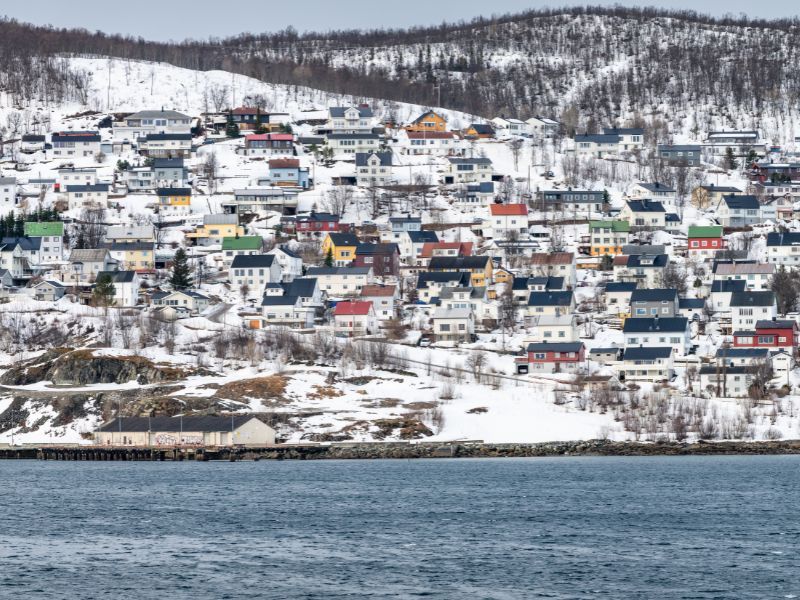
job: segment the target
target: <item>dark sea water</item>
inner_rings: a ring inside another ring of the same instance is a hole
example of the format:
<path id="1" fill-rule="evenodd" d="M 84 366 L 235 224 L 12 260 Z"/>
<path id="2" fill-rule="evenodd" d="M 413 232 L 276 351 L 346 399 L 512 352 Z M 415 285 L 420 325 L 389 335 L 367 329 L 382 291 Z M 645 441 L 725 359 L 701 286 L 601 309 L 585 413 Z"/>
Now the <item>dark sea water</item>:
<path id="1" fill-rule="evenodd" d="M 345 598 L 524 599 L 532 598 L 763 599 L 800 597 L 800 457 L 692 457 L 684 458 L 564 458 L 560 459 L 211 463 L 118 463 L 0 461 L 0 598 L 266 599 Z"/>

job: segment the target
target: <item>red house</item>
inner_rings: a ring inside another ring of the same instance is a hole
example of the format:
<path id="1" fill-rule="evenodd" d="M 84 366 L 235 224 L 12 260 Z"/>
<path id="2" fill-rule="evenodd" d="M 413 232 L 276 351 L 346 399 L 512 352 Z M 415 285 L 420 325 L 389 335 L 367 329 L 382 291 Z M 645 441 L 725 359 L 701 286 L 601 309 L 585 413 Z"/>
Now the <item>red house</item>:
<path id="1" fill-rule="evenodd" d="M 576 372 L 585 362 L 585 345 L 581 342 L 570 342 L 566 343 L 532 343 L 528 345 L 526 357 L 516 359 L 518 373 L 524 373 L 530 371 L 549 373 L 566 372 Z"/>
<path id="2" fill-rule="evenodd" d="M 310 212 L 310 214 L 297 216 L 295 220 L 295 228 L 297 233 L 298 239 L 303 238 L 307 239 L 318 238 L 323 238 L 328 232 L 337 232 L 341 231 L 338 215 L 327 213 Z"/>
<path id="3" fill-rule="evenodd" d="M 717 252 L 723 249 L 725 245 L 723 235 L 723 230 L 722 226 L 689 226 L 688 231 L 687 242 L 690 255 L 712 256 Z"/>
<path id="4" fill-rule="evenodd" d="M 755 331 L 740 331 L 734 332 L 734 347 L 751 348 L 766 348 L 785 349 L 793 354 L 798 344 L 799 332 L 798 324 L 792 320 L 774 320 L 757 321 Z"/>

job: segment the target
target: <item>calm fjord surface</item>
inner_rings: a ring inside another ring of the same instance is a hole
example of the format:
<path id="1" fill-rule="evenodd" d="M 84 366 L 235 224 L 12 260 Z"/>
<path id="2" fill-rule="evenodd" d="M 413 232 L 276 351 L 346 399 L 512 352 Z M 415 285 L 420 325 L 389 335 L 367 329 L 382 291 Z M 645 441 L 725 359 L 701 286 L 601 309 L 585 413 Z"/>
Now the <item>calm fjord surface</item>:
<path id="1" fill-rule="evenodd" d="M 70 463 L 0 461 L 0 598 L 418 598 L 691 598 L 702 599 L 800 597 L 800 457 L 691 457 L 687 458 L 577 458 L 573 459 L 214 463 Z"/>

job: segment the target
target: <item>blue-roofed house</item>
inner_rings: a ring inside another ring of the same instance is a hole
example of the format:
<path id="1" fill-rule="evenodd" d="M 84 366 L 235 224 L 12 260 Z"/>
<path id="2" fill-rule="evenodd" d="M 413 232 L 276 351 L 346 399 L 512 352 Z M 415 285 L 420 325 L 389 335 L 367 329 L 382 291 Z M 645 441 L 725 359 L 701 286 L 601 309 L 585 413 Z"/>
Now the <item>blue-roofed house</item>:
<path id="1" fill-rule="evenodd" d="M 650 348 L 668 346 L 681 356 L 686 355 L 691 347 L 691 338 L 688 318 L 681 317 L 663 318 L 656 317 L 654 318 L 645 318 L 627 319 L 624 324 L 623 331 L 626 348 L 639 346 Z"/>
<path id="2" fill-rule="evenodd" d="M 762 221 L 761 205 L 756 197 L 752 195 L 724 195 L 717 206 L 716 217 L 720 225 L 724 227 L 743 227 L 751 225 L 760 224 Z"/>
<path id="3" fill-rule="evenodd" d="M 646 347 L 642 346 L 630 346 L 625 348 L 620 367 L 620 379 L 626 382 L 638 382 L 669 381 L 673 374 L 673 348 L 669 346 Z"/>
<path id="4" fill-rule="evenodd" d="M 664 229 L 666 224 L 666 212 L 663 204 L 659 201 L 655 201 L 647 199 L 629 200 L 620 212 L 619 218 L 627 221 L 632 227 L 658 229 Z"/>

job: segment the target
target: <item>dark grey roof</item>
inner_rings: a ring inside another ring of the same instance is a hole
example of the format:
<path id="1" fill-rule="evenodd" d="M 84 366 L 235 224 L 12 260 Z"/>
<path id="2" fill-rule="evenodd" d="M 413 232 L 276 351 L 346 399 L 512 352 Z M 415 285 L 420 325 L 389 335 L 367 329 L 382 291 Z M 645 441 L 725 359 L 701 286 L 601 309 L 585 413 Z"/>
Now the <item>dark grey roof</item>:
<path id="1" fill-rule="evenodd" d="M 340 233 L 332 232 L 328 234 L 331 240 L 335 246 L 357 246 L 360 242 L 358 238 L 355 234 L 345 233 Z"/>
<path id="2" fill-rule="evenodd" d="M 673 301 L 677 298 L 678 294 L 677 290 L 673 289 L 637 289 L 632 292 L 631 299 L 631 303 L 640 302 L 650 302 Z"/>
<path id="3" fill-rule="evenodd" d="M 661 213 L 666 212 L 663 205 L 660 201 L 644 200 L 631 200 L 626 203 L 631 210 L 631 211 L 636 212 L 655 213 L 653 212 Z"/>
<path id="4" fill-rule="evenodd" d="M 719 348 L 716 353 L 716 358 L 728 358 L 732 359 L 741 358 L 760 358 L 768 356 L 769 348 Z"/>
<path id="5" fill-rule="evenodd" d="M 637 283 L 633 282 L 610 282 L 606 284 L 606 292 L 632 292 L 637 289 Z"/>
<path id="6" fill-rule="evenodd" d="M 747 209 L 745 210 L 759 209 L 760 205 L 757 198 L 752 195 L 723 195 L 723 200 L 730 209 Z"/>
<path id="7" fill-rule="evenodd" d="M 487 124 L 476 123 L 472 123 L 467 129 L 473 128 L 478 134 L 493 134 L 495 130 L 491 125 Z"/>
<path id="8" fill-rule="evenodd" d="M 373 117 L 373 112 L 371 108 L 367 107 L 362 107 L 330 107 L 329 110 L 330 116 L 336 118 L 340 118 L 344 117 L 346 111 L 352 108 L 356 109 L 359 113 L 359 117 L 363 117 L 368 118 Z"/>
<path id="9" fill-rule="evenodd" d="M 454 271 L 441 271 L 439 272 L 424 272 L 419 274 L 417 282 L 417 288 L 422 289 L 428 287 L 428 283 L 456 283 L 461 286 L 468 286 L 470 282 L 470 277 L 469 273 Z"/>
<path id="10" fill-rule="evenodd" d="M 108 192 L 109 188 L 109 185 L 100 183 L 101 184 L 83 185 L 72 185 L 66 186 L 66 190 L 68 193 L 75 192 L 79 193 L 86 192 Z"/>
<path id="11" fill-rule="evenodd" d="M 371 255 L 387 255 L 396 253 L 399 254 L 399 246 L 395 243 L 360 243 L 356 248 L 356 256 Z"/>
<path id="12" fill-rule="evenodd" d="M 188 133 L 184 134 L 174 133 L 155 133 L 151 134 L 147 134 L 145 137 L 145 141 L 192 141 L 192 135 Z"/>
<path id="13" fill-rule="evenodd" d="M 312 297 L 317 287 L 318 283 L 316 278 L 296 278 L 292 282 L 281 284 L 284 290 L 284 294 L 290 296 L 292 295 L 300 297 Z"/>
<path id="14" fill-rule="evenodd" d="M 365 275 L 369 273 L 372 267 L 363 266 L 365 267 L 311 267 L 307 269 L 307 274 L 309 277 L 313 277 L 335 275 Z"/>
<path id="15" fill-rule="evenodd" d="M 261 305 L 264 306 L 294 306 L 297 302 L 299 297 L 295 295 L 267 295 L 263 297 Z"/>
<path id="16" fill-rule="evenodd" d="M 767 246 L 793 246 L 800 245 L 800 232 L 785 232 L 781 233 L 777 232 L 772 232 L 767 234 Z"/>
<path id="17" fill-rule="evenodd" d="M 159 188 L 156 190 L 156 194 L 163 197 L 172 196 L 191 196 L 192 191 L 191 188 Z"/>
<path id="18" fill-rule="evenodd" d="M 527 352 L 579 352 L 583 347 L 583 342 L 571 342 L 553 343 L 545 342 L 543 343 L 530 343 L 527 348 Z"/>
<path id="19" fill-rule="evenodd" d="M 776 329 L 792 329 L 798 325 L 796 321 L 786 319 L 782 320 L 776 319 L 771 320 L 760 320 L 756 322 L 756 329 L 767 329 L 771 328 Z"/>
<path id="20" fill-rule="evenodd" d="M 376 140 L 380 138 L 379 134 L 371 133 L 338 133 L 334 134 L 332 133 L 327 135 L 328 139 L 340 140 L 345 139 L 374 139 Z"/>
<path id="21" fill-rule="evenodd" d="M 355 158 L 355 164 L 357 167 L 368 166 L 368 159 L 374 155 L 379 159 L 379 164 L 382 166 L 392 166 L 393 162 L 392 161 L 393 156 L 392 152 L 368 152 L 364 153 L 356 153 Z"/>
<path id="22" fill-rule="evenodd" d="M 299 215 L 296 217 L 296 221 L 311 222 L 339 222 L 339 216 L 331 213 L 323 212 L 317 212 L 313 211 L 306 215 Z"/>
<path id="23" fill-rule="evenodd" d="M 660 254 L 656 255 L 628 255 L 627 267 L 641 267 L 662 268 L 666 266 L 668 262 L 668 255 L 664 254 Z"/>
<path id="24" fill-rule="evenodd" d="M 775 294 L 771 291 L 738 291 L 731 294 L 730 307 L 741 307 L 754 306 L 765 307 L 772 306 L 775 301 Z"/>
<path id="25" fill-rule="evenodd" d="M 118 431 L 129 432 L 188 432 L 223 432 L 237 429 L 255 417 L 251 415 L 238 415 L 234 416 L 196 416 L 170 417 L 126 417 L 115 419 L 103 425 L 98 431 L 102 432 L 114 432 Z"/>
<path id="26" fill-rule="evenodd" d="M 669 358 L 672 354 L 672 347 L 653 347 L 649 348 L 641 347 L 628 347 L 624 349 L 623 360 L 647 360 L 664 359 Z"/>
<path id="27" fill-rule="evenodd" d="M 489 256 L 433 256 L 429 262 L 429 269 L 434 270 L 445 270 L 476 269 L 485 268 L 486 264 L 491 260 Z"/>
<path id="28" fill-rule="evenodd" d="M 263 254 L 247 255 L 242 255 L 240 254 L 235 256 L 231 264 L 231 269 L 238 268 L 270 268 L 275 260 L 274 255 Z"/>
<path id="29" fill-rule="evenodd" d="M 712 282 L 711 292 L 714 293 L 743 292 L 746 288 L 746 280 L 716 280 Z"/>
<path id="30" fill-rule="evenodd" d="M 97 275 L 97 279 L 100 279 L 101 277 L 106 275 L 110 276 L 113 283 L 132 283 L 137 272 L 130 270 L 125 271 L 100 271 Z"/>
<path id="31" fill-rule="evenodd" d="M 42 237 L 6 237 L 2 239 L 2 244 L 11 246 L 12 248 L 18 245 L 25 251 L 38 251 L 41 246 Z"/>
<path id="32" fill-rule="evenodd" d="M 700 309 L 704 308 L 705 304 L 705 300 L 700 298 L 683 298 L 679 300 L 679 309 Z"/>
<path id="33" fill-rule="evenodd" d="M 659 182 L 648 183 L 641 182 L 637 184 L 643 188 L 653 193 L 658 192 L 675 192 L 676 190 L 672 187 Z"/>
<path id="34" fill-rule="evenodd" d="M 155 242 L 108 242 L 101 245 L 101 247 L 109 250 L 118 252 L 123 251 L 153 251 L 155 247 Z"/>
<path id="35" fill-rule="evenodd" d="M 671 317 L 667 318 L 644 318 L 626 319 L 623 329 L 623 333 L 673 332 L 683 332 L 687 329 L 688 321 L 686 317 Z"/>
<path id="36" fill-rule="evenodd" d="M 750 366 L 729 366 L 725 367 L 724 371 L 716 366 L 705 366 L 700 369 L 699 373 L 702 375 L 719 375 L 721 380 L 723 377 L 723 372 L 726 376 L 733 375 L 745 375 L 753 373 Z"/>
<path id="37" fill-rule="evenodd" d="M 153 160 L 153 167 L 157 169 L 160 168 L 184 168 L 184 162 L 183 158 L 157 158 Z"/>
<path id="38" fill-rule="evenodd" d="M 665 254 L 665 245 L 657 244 L 627 244 L 622 247 L 622 255 L 642 255 Z"/>
<path id="39" fill-rule="evenodd" d="M 573 291 L 546 291 L 544 292 L 533 292 L 529 295 L 528 304 L 530 306 L 570 306 L 573 299 Z"/>
<path id="40" fill-rule="evenodd" d="M 611 134 L 591 134 L 585 133 L 574 136 L 574 140 L 576 143 L 581 142 L 590 142 L 604 144 L 620 143 L 621 139 L 619 135 Z"/>
<path id="41" fill-rule="evenodd" d="M 408 231 L 407 233 L 412 243 L 436 243 L 439 241 L 437 233 L 435 231 L 422 230 L 418 231 Z"/>
<path id="42" fill-rule="evenodd" d="M 451 157 L 447 160 L 452 164 L 476 164 L 491 165 L 492 161 L 488 158 L 484 157 L 468 158 L 457 158 Z"/>

